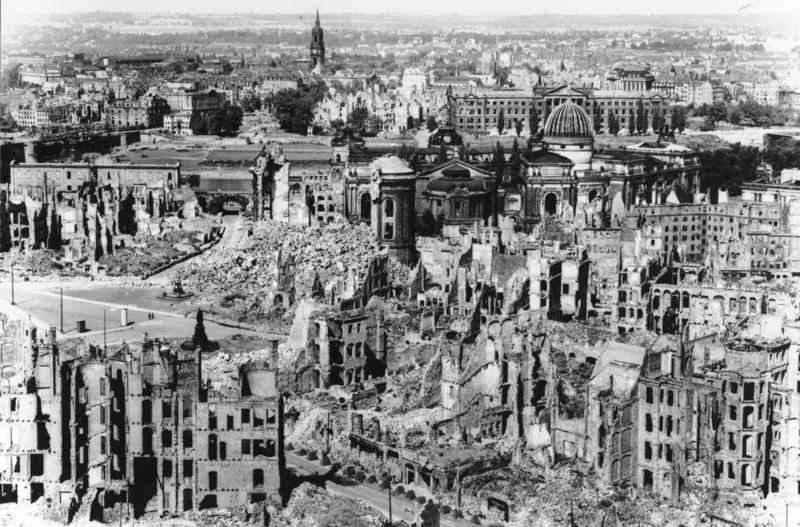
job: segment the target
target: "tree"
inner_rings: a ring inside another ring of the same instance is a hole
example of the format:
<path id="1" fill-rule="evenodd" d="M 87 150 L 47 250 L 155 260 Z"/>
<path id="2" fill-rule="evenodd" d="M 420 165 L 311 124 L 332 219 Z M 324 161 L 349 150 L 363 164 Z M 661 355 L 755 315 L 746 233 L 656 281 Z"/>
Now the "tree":
<path id="1" fill-rule="evenodd" d="M 210 135 L 220 135 L 223 127 L 223 118 L 222 113 L 218 110 L 208 111 L 205 115 L 206 129 L 206 133 Z"/>
<path id="2" fill-rule="evenodd" d="M 713 150 L 700 151 L 701 177 L 701 188 L 710 188 L 710 198 L 713 204 L 716 201 L 719 188 L 727 188 L 730 194 L 734 196 L 740 194 L 741 183 L 755 179 L 757 168 L 761 160 L 761 156 L 757 147 L 749 147 L 736 143 L 727 148 L 720 148 Z"/>
<path id="3" fill-rule="evenodd" d="M 226 104 L 219 110 L 220 114 L 221 127 L 218 135 L 224 135 L 229 136 L 237 134 L 243 119 L 243 110 L 238 105 Z"/>
<path id="4" fill-rule="evenodd" d="M 619 122 L 613 110 L 609 109 L 607 113 L 608 119 L 609 134 L 613 135 L 617 135 L 620 129 L 619 126 Z"/>
<path id="5" fill-rule="evenodd" d="M 241 106 L 243 111 L 247 113 L 251 113 L 260 110 L 262 106 L 261 98 L 254 94 L 249 94 L 241 99 Z"/>
<path id="6" fill-rule="evenodd" d="M 426 127 L 429 132 L 431 132 L 435 131 L 438 127 L 438 122 L 435 116 L 433 115 L 429 115 L 426 121 Z"/>
<path id="7" fill-rule="evenodd" d="M 676 128 L 681 133 L 684 131 L 686 122 L 686 108 L 680 105 L 676 105 L 672 107 L 671 114 L 671 125 L 673 132 Z"/>
<path id="8" fill-rule="evenodd" d="M 741 121 L 741 116 L 742 118 L 741 112 L 738 107 L 732 106 L 727 110 L 727 121 L 734 125 L 738 125 Z"/>
<path id="9" fill-rule="evenodd" d="M 791 168 L 800 167 L 800 145 L 790 137 L 785 139 L 774 139 L 768 142 L 764 154 L 764 160 L 771 165 L 774 171 L 779 172 L 786 168 Z"/>
<path id="10" fill-rule="evenodd" d="M 498 135 L 502 135 L 503 131 L 505 128 L 505 118 L 504 109 L 500 108 L 497 119 L 497 125 Z"/>
<path id="11" fill-rule="evenodd" d="M 410 131 L 411 130 L 415 128 L 415 123 L 414 118 L 409 115 L 407 118 L 406 127 L 406 129 Z"/>
<path id="12" fill-rule="evenodd" d="M 642 134 L 646 132 L 647 124 L 645 111 L 642 99 L 638 99 L 636 106 L 636 125 L 635 127 L 639 134 Z"/>
<path id="13" fill-rule="evenodd" d="M 593 126 L 595 134 L 601 133 L 603 124 L 602 121 L 602 115 L 601 110 L 598 104 L 595 103 L 593 113 Z"/>
<path id="14" fill-rule="evenodd" d="M 368 109 L 364 106 L 356 106 L 348 116 L 348 123 L 357 131 L 362 132 L 366 129 L 370 114 Z"/>
<path id="15" fill-rule="evenodd" d="M 531 137 L 535 137 L 537 135 L 539 128 L 539 116 L 538 111 L 535 106 L 532 105 L 529 117 L 529 121 L 530 133 Z"/>
<path id="16" fill-rule="evenodd" d="M 209 346 L 209 342 L 204 325 L 204 318 L 202 309 L 198 309 L 196 316 L 196 324 L 194 329 L 193 342 L 195 348 L 199 348 L 202 350 L 206 350 Z"/>
<path id="17" fill-rule="evenodd" d="M 193 112 L 191 116 L 189 126 L 192 131 L 193 135 L 207 135 L 207 123 L 205 117 L 199 112 Z"/>
<path id="18" fill-rule="evenodd" d="M 660 134 L 661 129 L 660 116 L 661 114 L 659 108 L 653 108 L 652 125 L 653 133 Z"/>
<path id="19" fill-rule="evenodd" d="M 267 98 L 268 105 L 272 110 L 277 121 L 282 130 L 293 133 L 305 133 L 309 125 L 313 122 L 315 105 L 325 97 L 325 84 L 304 91 L 299 89 L 284 89 L 276 92 Z"/>
<path id="20" fill-rule="evenodd" d="M 13 64 L 5 69 L 0 76 L 0 91 L 5 91 L 9 89 L 21 87 L 22 86 L 20 68 L 20 64 Z"/>
<path id="21" fill-rule="evenodd" d="M 521 120 L 517 119 L 515 119 L 515 131 L 518 138 L 521 134 L 522 129 L 523 131 L 523 124 Z"/>
<path id="22" fill-rule="evenodd" d="M 635 115 L 633 111 L 632 110 L 629 116 L 628 128 L 628 132 L 630 136 L 637 132 L 636 131 L 636 120 Z"/>

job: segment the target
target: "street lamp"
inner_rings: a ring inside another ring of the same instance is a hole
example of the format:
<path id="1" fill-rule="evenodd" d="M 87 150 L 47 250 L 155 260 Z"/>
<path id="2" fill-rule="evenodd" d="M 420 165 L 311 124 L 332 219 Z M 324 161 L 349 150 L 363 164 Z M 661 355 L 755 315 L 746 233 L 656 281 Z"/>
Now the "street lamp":
<path id="1" fill-rule="evenodd" d="M 13 263 L 12 261 L 10 266 L 11 278 L 11 306 L 15 305 L 15 288 L 13 267 Z"/>

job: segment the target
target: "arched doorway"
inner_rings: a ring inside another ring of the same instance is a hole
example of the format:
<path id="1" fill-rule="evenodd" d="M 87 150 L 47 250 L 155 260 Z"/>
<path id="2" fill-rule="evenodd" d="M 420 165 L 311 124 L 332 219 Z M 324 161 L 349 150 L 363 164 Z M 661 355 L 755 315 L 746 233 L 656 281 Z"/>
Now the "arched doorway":
<path id="1" fill-rule="evenodd" d="M 360 217 L 362 221 L 369 223 L 371 218 L 371 197 L 369 193 L 365 192 L 365 193 L 361 195 L 360 202 Z"/>
<path id="2" fill-rule="evenodd" d="M 547 215 L 555 215 L 557 212 L 558 202 L 558 198 L 556 194 L 551 192 L 545 195 L 544 206 L 544 210 Z"/>
<path id="3" fill-rule="evenodd" d="M 597 198 L 598 193 L 596 189 L 594 189 L 590 191 L 588 195 L 588 202 L 591 203 Z"/>

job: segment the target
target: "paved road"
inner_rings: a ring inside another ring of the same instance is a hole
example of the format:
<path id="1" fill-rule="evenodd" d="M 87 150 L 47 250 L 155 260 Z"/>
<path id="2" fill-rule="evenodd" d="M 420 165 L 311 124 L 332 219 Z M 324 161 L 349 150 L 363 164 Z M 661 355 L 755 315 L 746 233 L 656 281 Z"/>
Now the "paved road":
<path id="1" fill-rule="evenodd" d="M 334 494 L 362 500 L 367 504 L 380 512 L 388 518 L 389 514 L 389 502 L 388 493 L 365 485 L 341 485 L 331 481 L 327 481 L 324 486 L 328 491 Z M 410 524 L 422 506 L 416 502 L 412 502 L 402 497 L 392 496 L 392 521 L 404 520 Z M 326 473 L 331 467 L 322 467 L 318 464 L 310 461 L 291 452 L 286 452 L 287 464 L 296 468 L 305 473 L 322 474 Z M 456 520 L 449 517 L 442 516 L 439 523 L 443 527 L 457 527 L 471 525 L 466 519 Z M 407 512 L 406 508 L 412 509 L 414 514 Z"/>
<path id="2" fill-rule="evenodd" d="M 85 320 L 87 332 L 79 335 L 102 344 L 104 317 L 107 343 L 116 343 L 124 339 L 129 342 L 140 339 L 146 331 L 150 337 L 191 337 L 195 326 L 194 310 L 155 299 L 164 288 L 127 288 L 119 286 L 108 285 L 81 289 L 65 288 L 63 298 L 64 333 L 59 333 L 58 339 L 68 339 L 78 336 L 76 325 L 77 320 Z M 60 296 L 57 288 L 48 283 L 20 282 L 15 285 L 16 312 L 24 311 L 39 326 L 61 328 Z M 213 340 L 236 334 L 255 334 L 248 331 L 219 325 L 207 320 L 205 324 L 207 335 Z M 9 283 L 0 284 L 0 311 L 9 311 L 11 294 Z M 121 326 L 121 311 L 127 309 L 128 326 Z M 149 311 L 156 315 L 153 320 L 148 319 Z M 82 282 L 72 286 L 86 286 Z"/>
<path id="3" fill-rule="evenodd" d="M 85 320 L 87 331 L 79 335 L 102 344 L 105 325 L 107 343 L 138 340 L 145 333 L 152 337 L 189 337 L 193 334 L 195 321 L 195 307 L 177 302 L 166 302 L 158 299 L 162 292 L 170 287 L 168 277 L 172 268 L 143 282 L 141 287 L 126 286 L 119 283 L 100 281 L 93 282 L 83 279 L 54 282 L 16 281 L 15 286 L 15 313 L 28 315 L 35 324 L 46 327 L 54 326 L 61 329 L 61 290 L 63 286 L 63 333 L 59 333 L 59 340 L 77 337 L 76 323 L 80 320 Z M 222 240 L 209 251 L 225 251 L 237 245 L 246 237 L 241 217 L 231 215 L 222 218 L 226 228 Z M 252 331 L 226 327 L 207 320 L 205 324 L 207 335 L 213 340 L 236 334 L 256 334 Z M 0 283 L 0 311 L 10 311 L 11 291 L 10 282 Z M 122 312 L 126 308 L 128 325 L 122 326 Z M 286 336 L 261 334 L 266 337 L 281 338 Z M 154 313 L 155 319 L 149 319 L 147 313 Z"/>

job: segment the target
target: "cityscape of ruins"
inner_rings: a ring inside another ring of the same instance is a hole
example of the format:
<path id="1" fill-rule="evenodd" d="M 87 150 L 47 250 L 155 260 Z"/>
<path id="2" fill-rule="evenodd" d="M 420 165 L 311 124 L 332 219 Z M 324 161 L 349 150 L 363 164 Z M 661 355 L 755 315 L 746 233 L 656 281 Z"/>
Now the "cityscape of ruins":
<path id="1" fill-rule="evenodd" d="M 738 4 L 643 6 L 577 2 L 547 10 L 510 0 L 483 5 L 465 0 L 463 11 L 416 1 L 381 6 L 350 0 L 284 5 L 161 2 L 21 2 L 4 0 L 0 37 L 0 526 L 7 527 L 412 527 L 800 527 L 800 6 L 772 0 Z"/>

